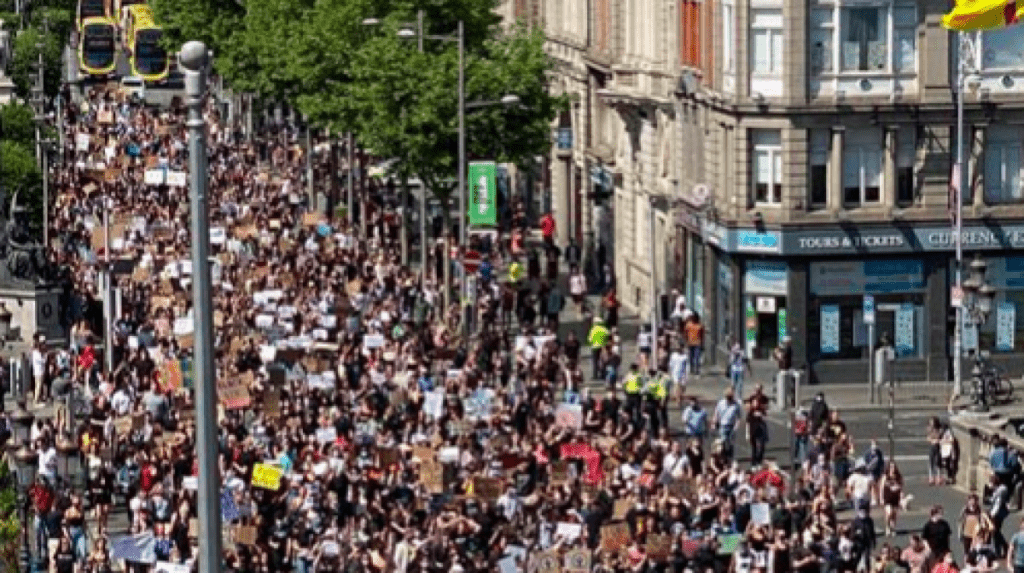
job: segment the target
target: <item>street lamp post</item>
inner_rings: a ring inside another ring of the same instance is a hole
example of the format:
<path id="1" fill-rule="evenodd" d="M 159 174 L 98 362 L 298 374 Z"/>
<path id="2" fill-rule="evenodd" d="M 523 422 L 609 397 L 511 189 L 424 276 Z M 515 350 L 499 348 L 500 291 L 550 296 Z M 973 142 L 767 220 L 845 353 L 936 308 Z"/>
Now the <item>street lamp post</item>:
<path id="1" fill-rule="evenodd" d="M 188 112 L 190 185 L 194 318 L 195 326 L 194 353 L 196 371 L 198 375 L 196 400 L 197 416 L 197 444 L 199 463 L 198 511 L 200 531 L 199 570 L 205 573 L 218 573 L 221 569 L 221 549 L 220 480 L 218 462 L 217 395 L 215 380 L 211 271 L 209 263 L 209 199 L 207 192 L 205 125 L 203 107 L 209 59 L 207 48 L 202 42 L 192 41 L 184 44 L 178 58 L 184 73 Z"/>
<path id="2" fill-rule="evenodd" d="M 986 322 L 991 312 L 996 290 L 986 280 L 987 264 L 981 257 L 976 255 L 970 266 L 968 279 L 962 282 L 963 298 L 960 309 L 977 329 Z M 988 390 L 987 385 L 981 377 L 983 373 L 980 369 L 980 348 L 975 349 L 976 363 L 972 373 L 974 378 L 973 382 L 978 385 L 974 397 L 973 408 L 977 411 L 983 412 L 988 410 Z"/>
<path id="3" fill-rule="evenodd" d="M 29 446 L 27 438 L 13 455 L 17 484 L 17 490 L 22 516 L 22 533 L 21 562 L 22 570 L 26 573 L 31 573 L 33 566 L 29 538 L 29 509 L 30 499 L 29 492 L 35 480 L 38 456 Z"/>
<path id="4" fill-rule="evenodd" d="M 957 99 L 957 117 L 956 132 L 957 136 L 955 165 L 951 184 L 956 190 L 954 237 L 955 245 L 955 285 L 962 298 L 964 297 L 964 286 L 962 273 L 963 263 L 962 234 L 962 195 L 968 184 L 967 170 L 964 165 L 964 93 L 969 74 L 975 69 L 975 43 L 963 32 L 957 32 L 958 52 L 957 79 L 956 95 Z M 962 365 L 964 317 L 963 303 L 956 307 L 956 323 L 954 337 L 954 396 L 963 393 Z"/>

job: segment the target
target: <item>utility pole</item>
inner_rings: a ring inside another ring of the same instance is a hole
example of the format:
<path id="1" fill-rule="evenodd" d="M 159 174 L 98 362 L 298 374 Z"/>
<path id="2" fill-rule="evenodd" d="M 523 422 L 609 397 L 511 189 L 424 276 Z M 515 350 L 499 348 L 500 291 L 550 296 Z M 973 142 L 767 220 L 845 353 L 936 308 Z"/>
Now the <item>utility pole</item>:
<path id="1" fill-rule="evenodd" d="M 651 196 L 649 202 L 649 212 L 648 216 L 649 232 L 649 248 L 651 271 L 650 277 L 651 277 L 650 287 L 651 291 L 651 317 L 650 321 L 651 333 L 651 365 L 655 368 L 658 363 L 658 300 L 656 266 L 656 230 L 655 225 L 656 221 L 654 196 Z"/>
<path id="2" fill-rule="evenodd" d="M 311 133 L 311 126 L 309 125 L 308 118 L 304 118 L 306 147 L 306 164 L 307 188 L 309 209 L 314 212 L 318 210 L 314 180 L 314 173 L 312 157 L 313 151 L 313 147 Z"/>
<path id="3" fill-rule="evenodd" d="M 49 248 L 49 236 L 50 232 L 49 217 L 49 206 L 48 169 L 44 145 L 42 129 L 45 119 L 45 83 L 44 74 L 45 66 L 43 50 L 44 44 L 41 37 L 36 45 L 38 52 L 38 66 L 34 93 L 36 154 L 37 164 L 42 173 L 43 199 L 43 244 L 45 248 Z M 48 19 L 44 16 L 43 21 L 44 35 L 48 30 Z"/>
<path id="4" fill-rule="evenodd" d="M 426 281 L 430 247 L 427 235 L 426 212 L 427 190 L 423 181 L 420 181 L 419 217 L 420 241 L 420 252 L 421 256 L 420 265 L 420 274 L 421 286 L 425 285 Z M 424 52 L 424 12 L 421 8 L 417 13 L 417 41 L 419 54 Z"/>
<path id="5" fill-rule="evenodd" d="M 211 273 L 209 258 L 209 198 L 207 194 L 207 165 L 205 135 L 206 124 L 203 118 L 203 97 L 205 93 L 209 59 L 207 48 L 202 42 L 190 41 L 183 46 L 178 59 L 184 72 L 188 112 L 190 189 L 193 281 L 194 357 L 197 393 L 197 443 L 199 466 L 198 509 L 200 536 L 198 566 L 203 573 L 220 573 L 222 564 L 220 498 L 220 479 L 218 461 L 217 393 L 215 377 Z"/>
<path id="6" fill-rule="evenodd" d="M 353 136 L 350 130 L 346 136 L 347 170 L 347 185 L 348 189 L 347 200 L 347 213 L 349 225 L 353 236 L 355 232 L 354 219 L 354 177 Z"/>

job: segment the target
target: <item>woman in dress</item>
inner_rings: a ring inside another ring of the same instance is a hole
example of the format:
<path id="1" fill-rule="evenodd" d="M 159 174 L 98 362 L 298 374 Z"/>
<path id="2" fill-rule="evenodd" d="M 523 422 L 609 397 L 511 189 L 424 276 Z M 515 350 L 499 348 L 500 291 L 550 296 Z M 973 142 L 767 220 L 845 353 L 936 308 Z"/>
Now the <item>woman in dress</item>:
<path id="1" fill-rule="evenodd" d="M 968 496 L 967 501 L 960 515 L 958 522 L 958 527 L 965 554 L 974 546 L 975 538 L 979 537 L 979 532 L 982 528 L 983 518 L 984 513 L 980 505 L 978 495 L 973 493 Z"/>
<path id="2" fill-rule="evenodd" d="M 890 461 L 882 479 L 881 488 L 882 500 L 885 512 L 886 536 L 892 536 L 895 529 L 897 518 L 901 503 L 903 491 L 903 479 L 901 473 L 895 463 Z"/>

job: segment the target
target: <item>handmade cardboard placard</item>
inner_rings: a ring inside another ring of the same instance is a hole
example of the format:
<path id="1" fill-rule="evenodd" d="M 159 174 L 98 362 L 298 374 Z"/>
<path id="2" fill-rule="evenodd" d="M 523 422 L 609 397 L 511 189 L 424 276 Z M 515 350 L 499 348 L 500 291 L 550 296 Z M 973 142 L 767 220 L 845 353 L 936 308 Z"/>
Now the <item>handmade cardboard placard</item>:
<path id="1" fill-rule="evenodd" d="M 223 328 L 225 320 L 225 316 L 223 312 L 219 310 L 214 311 L 214 326 L 217 328 Z"/>
<path id="2" fill-rule="evenodd" d="M 438 463 L 434 461 L 422 463 L 420 470 L 420 478 L 429 493 L 434 494 L 440 494 L 444 492 L 443 467 Z"/>
<path id="3" fill-rule="evenodd" d="M 144 282 L 148 280 L 150 276 L 150 271 L 148 267 L 143 266 L 139 265 L 134 268 L 131 276 L 131 280 L 138 283 Z"/>
<path id="4" fill-rule="evenodd" d="M 252 546 L 256 544 L 257 534 L 257 528 L 254 526 L 238 526 L 234 528 L 234 542 L 241 545 Z"/>
<path id="5" fill-rule="evenodd" d="M 307 227 L 315 227 L 321 223 L 325 220 L 324 216 L 319 213 L 304 213 L 302 220 L 303 225 Z"/>
<path id="6" fill-rule="evenodd" d="M 380 468 L 381 467 L 385 469 L 390 469 L 397 465 L 398 465 L 400 457 L 399 452 L 397 448 L 380 448 L 378 451 Z"/>
<path id="7" fill-rule="evenodd" d="M 615 499 L 613 506 L 613 511 L 612 520 L 620 521 L 625 519 L 630 508 L 631 504 L 631 500 L 627 499 Z"/>
<path id="8" fill-rule="evenodd" d="M 535 556 L 533 566 L 529 569 L 537 573 L 560 573 L 561 569 L 558 553 L 554 551 L 546 551 Z"/>
<path id="9" fill-rule="evenodd" d="M 684 479 L 675 480 L 669 483 L 666 488 L 670 496 L 674 497 L 681 500 L 686 499 L 692 499 L 695 495 L 695 491 L 693 481 L 688 478 L 682 478 Z"/>
<path id="10" fill-rule="evenodd" d="M 475 496 L 486 501 L 496 501 L 501 495 L 503 487 L 503 479 L 490 477 L 476 476 L 473 479 L 473 491 Z"/>
<path id="11" fill-rule="evenodd" d="M 126 436 L 133 430 L 133 418 L 130 416 L 125 416 L 114 419 L 114 423 L 115 430 L 118 436 Z"/>
<path id="12" fill-rule="evenodd" d="M 243 385 L 236 385 L 219 389 L 218 393 L 221 402 L 225 408 L 230 410 L 246 408 L 250 406 L 251 402 L 251 398 L 247 387 Z"/>
<path id="13" fill-rule="evenodd" d="M 602 526 L 600 531 L 601 541 L 601 549 L 605 552 L 614 552 L 627 546 L 630 541 L 630 534 L 628 524 L 624 523 L 616 523 Z"/>
<path id="14" fill-rule="evenodd" d="M 275 491 L 279 489 L 281 484 L 281 480 L 283 473 L 282 469 L 276 466 L 262 463 L 256 463 L 253 468 L 251 484 L 255 487 Z"/>
<path id="15" fill-rule="evenodd" d="M 281 412 L 281 403 L 280 388 L 269 388 L 265 390 L 264 398 L 263 413 L 268 418 L 276 418 L 280 416 Z"/>
<path id="16" fill-rule="evenodd" d="M 91 248 L 94 253 L 104 252 L 106 248 L 106 231 L 105 227 L 101 225 L 102 226 L 97 226 L 92 229 L 91 242 Z"/>
<path id="17" fill-rule="evenodd" d="M 562 569 L 563 573 L 590 573 L 592 564 L 592 560 L 590 551 L 585 549 L 575 549 L 565 553 Z"/>
<path id="18" fill-rule="evenodd" d="M 550 474 L 550 482 L 555 485 L 561 485 L 567 483 L 569 478 L 569 472 L 568 461 L 564 460 L 556 460 L 551 463 L 549 472 Z"/>
<path id="19" fill-rule="evenodd" d="M 199 533 L 199 520 L 196 518 L 192 518 L 189 521 L 188 537 L 194 539 L 198 539 Z"/>
<path id="20" fill-rule="evenodd" d="M 418 459 L 422 465 L 424 464 L 435 461 L 435 451 L 433 448 L 426 446 L 418 446 L 414 445 L 412 448 L 412 457 Z"/>
<path id="21" fill-rule="evenodd" d="M 194 345 L 194 333 L 184 334 L 176 335 L 175 338 L 178 344 L 179 348 L 192 348 Z"/>
<path id="22" fill-rule="evenodd" d="M 672 543 L 672 536 L 663 534 L 648 534 L 646 542 L 646 551 L 649 557 L 654 560 L 660 562 L 666 561 L 670 555 Z"/>
<path id="23" fill-rule="evenodd" d="M 145 425 L 145 413 L 138 413 L 131 416 L 131 429 L 134 431 L 139 431 L 143 429 Z"/>

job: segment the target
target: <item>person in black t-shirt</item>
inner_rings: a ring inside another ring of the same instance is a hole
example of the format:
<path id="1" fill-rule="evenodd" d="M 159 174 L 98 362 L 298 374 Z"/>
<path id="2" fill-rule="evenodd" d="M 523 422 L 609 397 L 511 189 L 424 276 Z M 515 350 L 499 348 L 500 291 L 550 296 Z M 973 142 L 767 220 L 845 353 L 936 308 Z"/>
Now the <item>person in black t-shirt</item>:
<path id="1" fill-rule="evenodd" d="M 942 556 L 950 550 L 950 546 L 949 541 L 952 534 L 952 530 L 950 526 L 943 516 L 943 510 L 942 506 L 936 505 L 931 510 L 930 519 L 922 528 L 922 537 L 927 544 L 933 556 Z"/>

